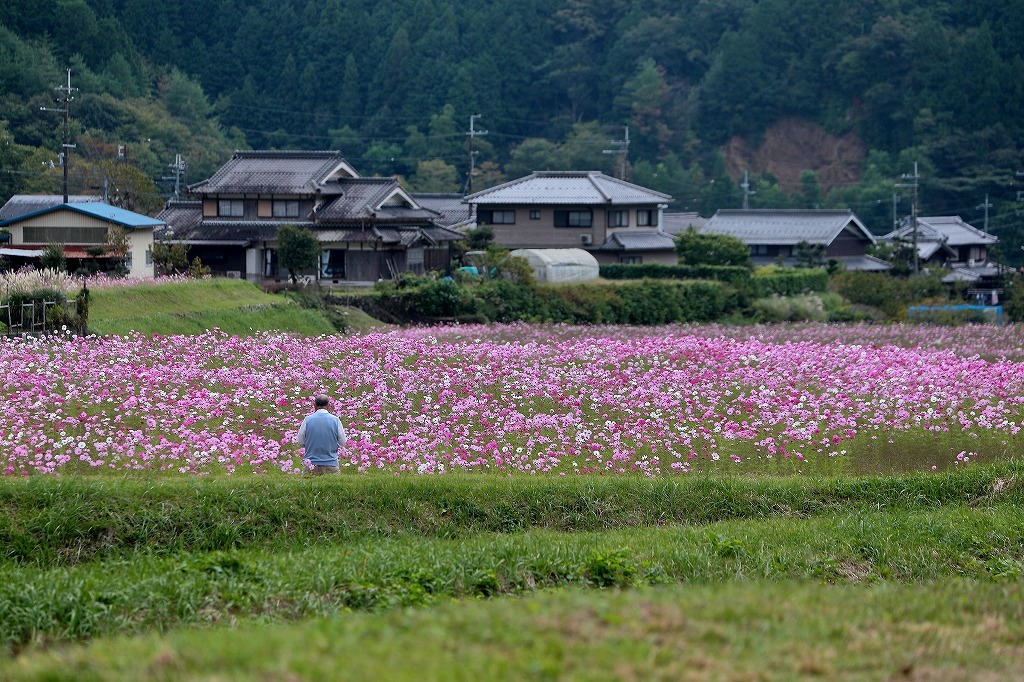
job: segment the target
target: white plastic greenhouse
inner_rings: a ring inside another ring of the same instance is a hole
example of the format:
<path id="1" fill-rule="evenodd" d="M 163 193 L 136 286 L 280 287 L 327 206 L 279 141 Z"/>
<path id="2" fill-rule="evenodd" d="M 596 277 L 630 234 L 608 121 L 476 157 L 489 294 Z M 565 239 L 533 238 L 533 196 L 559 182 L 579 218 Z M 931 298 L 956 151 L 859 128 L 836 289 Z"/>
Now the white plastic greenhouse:
<path id="1" fill-rule="evenodd" d="M 539 282 L 571 282 L 595 279 L 599 276 L 599 264 L 593 255 L 582 249 L 568 248 L 566 249 L 519 249 L 511 251 L 510 255 L 525 258 L 532 267 Z"/>

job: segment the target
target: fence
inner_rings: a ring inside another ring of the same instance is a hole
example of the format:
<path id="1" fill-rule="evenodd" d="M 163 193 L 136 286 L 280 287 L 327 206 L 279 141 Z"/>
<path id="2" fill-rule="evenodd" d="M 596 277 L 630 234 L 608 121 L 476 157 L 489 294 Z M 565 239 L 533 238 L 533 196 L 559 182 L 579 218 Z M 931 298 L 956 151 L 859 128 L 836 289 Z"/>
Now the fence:
<path id="1" fill-rule="evenodd" d="M 12 305 L 8 303 L 0 304 L 0 322 L 6 326 L 6 335 L 11 336 L 42 334 L 59 330 L 60 326 L 67 326 L 67 319 L 77 318 L 77 299 L 68 299 L 64 304 L 57 301 L 39 300 Z M 63 314 L 56 319 L 48 311 L 59 305 L 63 305 L 64 309 Z"/>

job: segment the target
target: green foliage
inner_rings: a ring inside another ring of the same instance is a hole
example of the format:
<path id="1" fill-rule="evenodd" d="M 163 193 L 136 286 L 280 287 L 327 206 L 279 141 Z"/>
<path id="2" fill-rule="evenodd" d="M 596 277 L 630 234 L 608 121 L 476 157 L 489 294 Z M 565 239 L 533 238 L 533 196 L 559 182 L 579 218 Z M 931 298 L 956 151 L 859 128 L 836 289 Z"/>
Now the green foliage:
<path id="1" fill-rule="evenodd" d="M 634 279 L 707 279 L 716 280 L 739 286 L 750 280 L 751 272 L 750 267 L 740 266 L 710 265 L 670 265 L 655 263 L 633 265 L 619 264 L 600 264 L 600 276 L 605 279 L 613 280 Z"/>
<path id="2" fill-rule="evenodd" d="M 433 275 L 421 276 L 410 273 L 404 273 L 395 281 L 380 281 L 374 287 L 374 298 L 376 303 L 394 315 L 408 321 L 423 321 L 443 319 L 454 319 L 472 315 L 475 311 L 475 303 L 469 290 L 457 284 L 454 280 Z"/>
<path id="3" fill-rule="evenodd" d="M 836 274 L 829 280 L 828 289 L 841 295 L 852 304 L 868 306 L 881 310 L 891 319 L 897 320 L 906 317 L 908 306 L 918 304 L 937 299 L 943 302 L 948 294 L 948 287 L 941 282 L 941 276 L 937 274 L 920 274 L 904 279 L 890 276 L 884 273 L 878 273 L 855 271 L 845 271 Z"/>
<path id="4" fill-rule="evenodd" d="M 750 262 L 750 251 L 746 243 L 738 238 L 727 235 L 708 234 L 699 232 L 691 226 L 684 232 L 675 237 L 677 254 L 681 265 L 749 266 Z"/>
<path id="5" fill-rule="evenodd" d="M 40 265 L 45 269 L 63 272 L 67 272 L 67 260 L 64 252 L 63 245 L 55 242 L 51 242 L 43 249 L 43 253 L 40 257 Z"/>
<path id="6" fill-rule="evenodd" d="M 773 295 L 786 296 L 793 296 L 804 293 L 825 291 L 829 283 L 829 273 L 821 269 L 799 268 L 758 269 L 751 277 L 747 286 L 747 290 L 752 298 L 765 298 Z"/>
<path id="7" fill-rule="evenodd" d="M 296 284 L 298 275 L 302 271 L 316 268 L 320 259 L 321 247 L 319 241 L 313 233 L 307 228 L 290 225 L 282 225 L 277 232 L 277 251 L 280 267 L 286 269 L 292 282 Z"/>
<path id="8" fill-rule="evenodd" d="M 189 263 L 187 256 L 188 247 L 184 244 L 155 241 L 152 248 L 152 257 L 154 262 L 156 274 L 160 276 L 179 274 L 187 271 Z"/>
<path id="9" fill-rule="evenodd" d="M 777 296 L 758 299 L 752 302 L 751 306 L 753 319 L 759 322 L 784 322 L 807 321 L 823 322 L 829 318 L 821 298 L 817 296 L 808 294 L 787 297 Z"/>

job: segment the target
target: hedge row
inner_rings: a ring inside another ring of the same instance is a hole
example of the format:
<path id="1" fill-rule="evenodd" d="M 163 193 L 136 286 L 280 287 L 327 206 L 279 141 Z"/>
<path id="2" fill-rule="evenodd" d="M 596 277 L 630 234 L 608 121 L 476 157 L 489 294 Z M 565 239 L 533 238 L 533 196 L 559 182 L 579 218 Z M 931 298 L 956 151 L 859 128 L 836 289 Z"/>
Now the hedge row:
<path id="1" fill-rule="evenodd" d="M 762 298 L 774 295 L 791 296 L 811 291 L 826 291 L 830 274 L 823 269 L 811 268 L 793 268 L 764 273 L 753 273 L 749 268 L 740 266 L 686 265 L 671 265 L 651 263 L 638 265 L 608 264 L 600 265 L 600 274 L 604 279 L 615 280 L 664 279 L 677 280 L 705 279 L 726 282 L 737 287 L 751 298 Z"/>
<path id="2" fill-rule="evenodd" d="M 422 278 L 419 282 L 406 280 L 400 287 L 390 283 L 379 285 L 373 296 L 375 304 L 395 317 L 412 321 L 434 321 L 440 319 L 474 320 L 484 322 L 534 321 L 585 324 L 654 324 L 716 320 L 736 310 L 740 304 L 737 289 L 722 282 L 704 281 L 645 280 L 599 285 L 591 283 L 551 286 L 518 284 L 507 280 L 495 280 L 471 286 L 461 285 L 451 280 Z"/>

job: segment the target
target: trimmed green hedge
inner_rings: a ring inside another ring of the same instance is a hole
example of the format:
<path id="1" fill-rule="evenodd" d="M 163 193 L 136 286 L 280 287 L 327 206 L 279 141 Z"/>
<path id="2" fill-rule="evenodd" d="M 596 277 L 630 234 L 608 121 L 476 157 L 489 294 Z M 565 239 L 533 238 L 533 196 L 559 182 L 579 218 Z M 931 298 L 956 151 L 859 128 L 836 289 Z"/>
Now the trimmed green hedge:
<path id="1" fill-rule="evenodd" d="M 675 322 L 713 321 L 736 310 L 740 303 L 738 291 L 727 283 L 703 280 L 642 280 L 610 284 L 586 283 L 563 285 L 525 285 L 506 280 L 493 280 L 474 285 L 460 285 L 450 280 L 413 279 L 407 278 L 397 283 L 379 284 L 373 296 L 374 303 L 396 318 L 412 321 L 429 321 L 441 319 L 488 322 L 534 321 L 585 324 L 629 324 L 650 325 Z"/>
<path id="2" fill-rule="evenodd" d="M 610 280 L 661 279 L 706 279 L 727 282 L 734 285 L 741 285 L 750 279 L 751 273 L 750 268 L 742 266 L 694 265 L 672 265 L 655 263 L 633 265 L 619 264 L 600 264 L 599 274 L 602 278 Z"/>
<path id="3" fill-rule="evenodd" d="M 826 291 L 829 283 L 830 275 L 826 270 L 814 268 L 787 268 L 768 273 L 756 273 L 751 276 L 749 281 L 746 285 L 746 292 L 753 298 L 762 298 L 774 295 L 785 296 L 793 296 L 808 292 L 821 292 Z"/>

